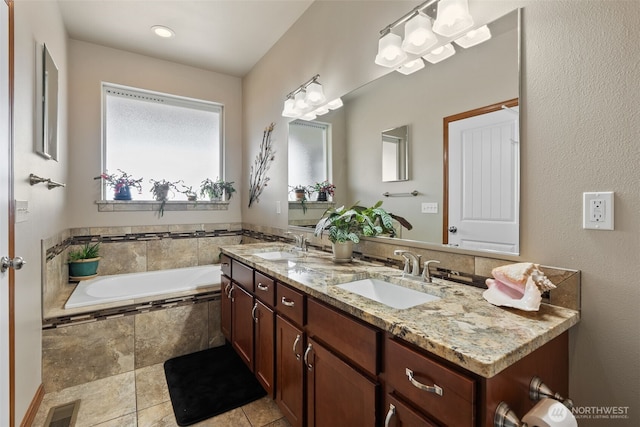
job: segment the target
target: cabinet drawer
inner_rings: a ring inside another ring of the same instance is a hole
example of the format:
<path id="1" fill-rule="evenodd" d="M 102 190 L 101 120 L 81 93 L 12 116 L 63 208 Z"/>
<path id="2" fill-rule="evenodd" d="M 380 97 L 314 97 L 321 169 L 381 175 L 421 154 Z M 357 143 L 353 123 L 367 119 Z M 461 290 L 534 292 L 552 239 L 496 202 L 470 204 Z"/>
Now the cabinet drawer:
<path id="1" fill-rule="evenodd" d="M 254 292 L 253 277 L 253 269 L 239 262 L 232 258 L 231 266 L 232 264 L 232 279 L 239 284 L 245 289 L 252 293 Z"/>
<path id="2" fill-rule="evenodd" d="M 222 273 L 228 277 L 232 277 L 231 270 L 231 259 L 226 255 L 222 254 L 220 258 L 221 268 Z"/>
<path id="3" fill-rule="evenodd" d="M 304 302 L 305 298 L 303 293 L 293 289 L 278 282 L 276 290 L 277 297 L 276 302 L 276 308 L 279 313 L 288 318 L 296 324 L 300 326 L 304 326 Z"/>
<path id="4" fill-rule="evenodd" d="M 378 330 L 362 323 L 325 305 L 309 298 L 307 302 L 307 330 L 310 337 L 316 337 L 332 348 L 332 349 L 374 376 L 379 372 L 378 356 L 380 334 Z"/>
<path id="5" fill-rule="evenodd" d="M 421 409 L 440 422 L 452 426 L 468 426 L 475 425 L 475 384 L 474 380 L 443 365 L 431 359 L 427 356 L 392 339 L 387 339 L 385 348 L 385 370 L 388 386 L 407 398 L 412 404 Z M 421 385 L 441 388 L 441 395 L 435 392 L 421 389 Z M 413 383 L 409 380 L 409 369 L 413 374 Z"/>
<path id="6" fill-rule="evenodd" d="M 385 426 L 420 427 L 438 427 L 411 407 L 390 394 L 385 395 L 385 402 L 383 415 L 385 420 Z"/>
<path id="7" fill-rule="evenodd" d="M 274 307 L 275 303 L 275 296 L 276 292 L 274 280 L 257 271 L 255 271 L 254 281 L 255 285 L 255 296 L 261 301 L 270 307 Z"/>

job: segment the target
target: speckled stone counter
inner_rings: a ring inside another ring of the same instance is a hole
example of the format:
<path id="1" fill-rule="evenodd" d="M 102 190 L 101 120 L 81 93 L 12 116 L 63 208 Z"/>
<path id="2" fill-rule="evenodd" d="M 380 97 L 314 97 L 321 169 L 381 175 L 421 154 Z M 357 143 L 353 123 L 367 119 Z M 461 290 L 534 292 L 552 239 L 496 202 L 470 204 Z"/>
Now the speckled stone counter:
<path id="1" fill-rule="evenodd" d="M 310 251 L 293 260 L 265 260 L 255 254 L 262 252 L 291 250 L 292 246 L 268 243 L 222 246 L 222 252 L 286 284 L 303 291 L 311 296 L 420 347 L 457 365 L 486 378 L 490 378 L 567 330 L 579 322 L 579 311 L 542 303 L 538 312 L 528 312 L 490 305 L 482 296 L 483 289 L 435 279 L 430 285 L 418 279 L 403 278 L 400 270 L 355 260 L 351 263 L 335 264 L 330 253 Z M 339 288 L 334 285 L 364 278 L 380 278 L 399 285 L 423 291 L 442 298 L 436 301 L 426 303 L 407 309 L 396 309 Z"/>

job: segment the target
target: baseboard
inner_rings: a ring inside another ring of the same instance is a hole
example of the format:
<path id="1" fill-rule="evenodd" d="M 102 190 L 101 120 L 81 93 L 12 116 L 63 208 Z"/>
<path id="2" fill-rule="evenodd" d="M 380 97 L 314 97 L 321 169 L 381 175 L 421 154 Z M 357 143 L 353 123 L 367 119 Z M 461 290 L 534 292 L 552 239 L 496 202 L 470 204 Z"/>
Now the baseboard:
<path id="1" fill-rule="evenodd" d="M 43 384 L 40 384 L 30 404 L 20 425 L 20 427 L 28 427 L 32 426 L 45 393 Z"/>

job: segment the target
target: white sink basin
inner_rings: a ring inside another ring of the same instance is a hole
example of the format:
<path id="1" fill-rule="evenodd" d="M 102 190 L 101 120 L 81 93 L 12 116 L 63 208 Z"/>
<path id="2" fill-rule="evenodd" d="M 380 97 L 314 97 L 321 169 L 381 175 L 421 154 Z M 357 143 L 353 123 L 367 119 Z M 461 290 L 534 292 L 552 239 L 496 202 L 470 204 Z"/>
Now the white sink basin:
<path id="1" fill-rule="evenodd" d="M 256 253 L 255 255 L 266 260 L 283 260 L 296 259 L 300 257 L 300 255 L 296 253 L 279 251 L 272 251 L 268 252 Z"/>
<path id="2" fill-rule="evenodd" d="M 336 287 L 349 291 L 397 309 L 407 309 L 427 302 L 438 301 L 440 297 L 390 283 L 383 280 L 369 278 L 350 282 L 338 285 Z"/>

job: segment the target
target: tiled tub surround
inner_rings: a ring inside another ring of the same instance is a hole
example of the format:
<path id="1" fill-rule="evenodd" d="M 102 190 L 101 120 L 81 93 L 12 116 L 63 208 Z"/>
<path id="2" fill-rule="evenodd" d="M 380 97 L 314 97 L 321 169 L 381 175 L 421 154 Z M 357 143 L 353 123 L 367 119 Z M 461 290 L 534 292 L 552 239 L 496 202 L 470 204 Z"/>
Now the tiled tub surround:
<path id="1" fill-rule="evenodd" d="M 277 250 L 290 250 L 292 246 L 270 243 L 257 243 L 222 247 L 224 253 L 281 281 L 379 328 L 416 345 L 461 367 L 486 378 L 490 378 L 567 330 L 579 321 L 579 310 L 558 305 L 542 304 L 538 312 L 527 312 L 491 305 L 482 298 L 482 289 L 436 279 L 434 284 L 426 284 L 419 280 L 404 278 L 398 269 L 356 260 L 348 264 L 334 264 L 329 253 L 312 250 L 303 258 L 293 261 L 266 261 L 255 253 Z M 391 282 L 424 291 L 439 296 L 440 300 L 402 310 L 397 310 L 338 288 L 334 285 L 368 277 L 388 278 Z M 561 283 L 556 281 L 560 291 L 564 285 L 572 286 L 572 281 Z M 569 301 L 569 306 L 576 308 L 578 301 Z M 567 293 L 576 296 L 580 293 L 575 290 Z M 545 273 L 552 270 L 544 268 Z"/>

